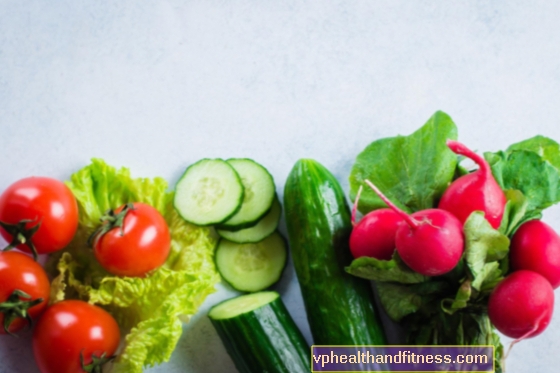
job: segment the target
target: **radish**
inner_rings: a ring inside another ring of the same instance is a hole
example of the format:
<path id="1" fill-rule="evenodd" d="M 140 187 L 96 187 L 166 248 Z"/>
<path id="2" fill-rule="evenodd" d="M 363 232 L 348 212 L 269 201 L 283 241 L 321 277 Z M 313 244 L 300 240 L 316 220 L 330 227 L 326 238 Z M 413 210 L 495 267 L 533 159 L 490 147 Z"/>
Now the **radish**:
<path id="1" fill-rule="evenodd" d="M 516 339 L 515 343 L 527 338 L 533 337 L 543 332 L 548 325 L 552 317 L 554 302 L 554 291 L 548 280 L 536 272 L 525 270 L 520 270 L 512 273 L 499 283 L 491 293 L 488 304 L 488 313 L 490 320 L 497 329 L 506 336 Z"/>
<path id="2" fill-rule="evenodd" d="M 393 254 L 395 250 L 395 235 L 399 224 L 403 222 L 403 218 L 397 213 L 391 209 L 386 208 L 375 210 L 365 215 L 357 224 L 355 223 L 357 206 L 362 190 L 360 186 L 354 205 L 352 212 L 352 222 L 354 226 L 350 236 L 349 244 L 352 255 L 356 258 L 364 256 L 371 257 L 381 260 L 391 260 Z"/>
<path id="3" fill-rule="evenodd" d="M 438 206 L 439 208 L 450 212 L 455 215 L 463 224 L 473 211 L 484 211 L 485 217 L 493 228 L 497 229 L 500 225 L 507 200 L 504 193 L 492 175 L 490 167 L 483 157 L 475 153 L 459 142 L 451 140 L 447 140 L 447 145 L 454 153 L 466 156 L 478 164 L 479 168 L 478 170 L 458 178 L 448 187 L 442 196 Z"/>
<path id="4" fill-rule="evenodd" d="M 545 277 L 551 284 L 554 289 L 560 287 L 560 238 L 556 232 L 547 224 L 539 220 L 532 220 L 521 225 L 512 238 L 510 249 L 510 262 L 513 270 L 517 270 L 524 269 L 534 271 Z"/>
<path id="5" fill-rule="evenodd" d="M 458 264 L 464 249 L 464 240 L 461 222 L 449 212 L 439 209 L 429 209 L 416 212 L 410 215 L 401 210 L 385 197 L 377 187 L 368 180 L 364 181 L 377 193 L 382 200 L 404 220 L 397 229 L 395 242 L 397 252 L 405 263 L 416 272 L 426 276 L 435 276 L 442 275 L 450 271 Z"/>

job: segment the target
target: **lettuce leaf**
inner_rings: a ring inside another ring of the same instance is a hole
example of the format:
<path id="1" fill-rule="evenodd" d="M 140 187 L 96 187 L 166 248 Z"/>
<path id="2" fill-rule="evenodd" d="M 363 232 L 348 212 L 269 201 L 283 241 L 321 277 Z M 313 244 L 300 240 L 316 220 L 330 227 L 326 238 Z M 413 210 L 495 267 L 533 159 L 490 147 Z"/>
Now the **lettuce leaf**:
<path id="1" fill-rule="evenodd" d="M 368 145 L 357 157 L 350 174 L 351 200 L 355 199 L 359 187 L 364 184 L 364 180 L 369 179 L 392 201 L 405 211 L 412 212 L 433 207 L 437 201 L 454 177 L 457 166 L 457 157 L 446 145 L 446 139 L 457 140 L 457 129 L 451 118 L 445 113 L 438 111 L 430 118 L 426 124 L 409 136 L 399 136 L 377 140 Z M 363 214 L 372 210 L 386 207 L 385 203 L 369 188 L 364 188 L 360 201 L 359 209 Z"/>
<path id="2" fill-rule="evenodd" d="M 91 164 L 75 173 L 67 184 L 77 198 L 80 212 L 79 228 L 75 238 L 68 248 L 49 257 L 47 268 L 55 277 L 52 284 L 52 300 L 57 301 L 72 298 L 85 300 L 104 307 L 114 316 L 126 336 L 124 346 L 111 367 L 111 373 L 139 373 L 146 367 L 168 361 L 182 333 L 182 323 L 195 313 L 206 297 L 215 290 L 214 286 L 220 279 L 214 266 L 213 255 L 216 239 L 211 230 L 184 222 L 172 207 L 173 193 L 167 191 L 167 182 L 161 178 L 147 179 L 133 179 L 128 169 L 124 168 L 117 170 L 99 159 L 93 159 Z M 144 278 L 117 277 L 108 273 L 97 263 L 91 250 L 87 246 L 87 239 L 99 224 L 99 219 L 107 209 L 114 208 L 129 202 L 143 202 L 152 205 L 163 215 L 170 228 L 172 241 L 170 255 L 163 266 Z"/>

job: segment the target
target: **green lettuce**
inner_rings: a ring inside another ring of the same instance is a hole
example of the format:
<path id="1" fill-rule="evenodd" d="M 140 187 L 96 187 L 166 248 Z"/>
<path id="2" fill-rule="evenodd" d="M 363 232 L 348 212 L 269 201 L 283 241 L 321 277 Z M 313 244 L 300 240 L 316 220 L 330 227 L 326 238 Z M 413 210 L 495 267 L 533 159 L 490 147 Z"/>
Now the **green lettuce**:
<path id="1" fill-rule="evenodd" d="M 351 199 L 354 200 L 360 186 L 364 185 L 364 180 L 368 179 L 376 185 L 388 198 L 405 211 L 412 212 L 433 207 L 437 201 L 454 177 L 457 167 L 457 156 L 446 146 L 446 140 L 450 139 L 457 140 L 457 129 L 451 118 L 445 113 L 438 111 L 428 120 L 426 124 L 409 136 L 399 136 L 377 140 L 368 145 L 357 157 L 350 174 Z M 385 203 L 369 188 L 364 188 L 360 201 L 359 209 L 363 214 L 372 210 L 386 207 Z"/>
<path id="2" fill-rule="evenodd" d="M 49 272 L 55 276 L 52 285 L 52 300 L 57 301 L 65 299 L 81 299 L 104 307 L 115 317 L 125 335 L 123 347 L 109 370 L 115 373 L 139 373 L 146 367 L 168 361 L 182 333 L 182 321 L 187 321 L 197 310 L 207 296 L 214 291 L 219 278 L 213 262 L 213 255 L 216 239 L 209 228 L 196 226 L 183 221 L 172 206 L 173 193 L 167 191 L 167 182 L 160 178 L 148 179 L 144 178 L 134 179 L 127 168 L 117 170 L 98 159 L 93 159 L 91 164 L 73 174 L 67 184 L 77 198 L 80 212 L 79 229 L 72 243 L 64 250 L 50 256 L 47 265 Z M 164 217 L 170 229 L 172 242 L 170 254 L 165 264 L 144 278 L 116 277 L 106 272 L 96 261 L 91 249 L 87 248 L 87 239 L 99 224 L 99 219 L 107 209 L 114 208 L 129 202 L 144 202 L 156 208 Z"/>

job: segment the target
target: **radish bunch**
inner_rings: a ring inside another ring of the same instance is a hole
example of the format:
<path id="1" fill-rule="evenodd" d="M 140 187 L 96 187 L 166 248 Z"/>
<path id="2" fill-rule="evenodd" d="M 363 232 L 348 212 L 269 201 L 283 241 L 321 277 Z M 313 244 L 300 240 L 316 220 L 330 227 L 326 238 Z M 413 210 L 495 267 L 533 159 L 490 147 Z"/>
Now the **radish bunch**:
<path id="1" fill-rule="evenodd" d="M 486 160 L 457 141 L 448 140 L 447 145 L 453 152 L 471 159 L 478 165 L 478 169 L 454 180 L 444 192 L 436 208 L 422 210 L 409 214 L 399 208 L 368 180 L 364 181 L 385 203 L 389 208 L 375 210 L 366 215 L 355 225 L 350 238 L 350 248 L 355 258 L 366 256 L 380 260 L 390 260 L 396 251 L 401 259 L 411 270 L 425 276 L 441 276 L 453 270 L 462 259 L 465 247 L 463 225 L 474 211 L 481 211 L 492 228 L 498 229 L 502 221 L 507 201 L 506 195 L 496 181 Z M 488 316 L 493 325 L 504 335 L 520 340 L 538 335 L 546 328 L 552 317 L 554 301 L 554 289 L 560 286 L 560 237 L 550 226 L 539 220 L 530 220 L 520 226 L 512 237 L 509 251 L 510 273 L 496 285 L 487 299 Z M 358 192 L 354 208 L 355 213 L 360 195 Z"/>

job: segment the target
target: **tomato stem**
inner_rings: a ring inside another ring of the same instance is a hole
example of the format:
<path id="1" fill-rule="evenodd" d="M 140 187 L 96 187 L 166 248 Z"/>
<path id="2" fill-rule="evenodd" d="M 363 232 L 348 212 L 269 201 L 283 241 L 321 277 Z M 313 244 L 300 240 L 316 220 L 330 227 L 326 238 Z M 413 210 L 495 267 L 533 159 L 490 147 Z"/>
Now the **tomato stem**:
<path id="1" fill-rule="evenodd" d="M 0 303 L 0 313 L 4 313 L 4 320 L 3 327 L 5 332 L 13 336 L 15 335 L 9 331 L 11 325 L 17 318 L 25 318 L 30 327 L 32 324 L 32 320 L 28 312 L 29 309 L 43 302 L 43 298 L 32 299 L 30 295 L 20 290 L 16 289 L 12 293 L 3 303 Z"/>
<path id="2" fill-rule="evenodd" d="M 102 236 L 107 233 L 111 230 L 115 228 L 120 228 L 120 233 L 122 237 L 124 234 L 124 220 L 129 211 L 134 210 L 134 206 L 133 203 L 127 203 L 122 209 L 119 213 L 115 213 L 115 210 L 111 209 L 107 210 L 104 215 L 100 218 L 101 226 L 93 232 L 88 239 L 88 246 L 93 247 Z"/>
<path id="3" fill-rule="evenodd" d="M 91 356 L 92 362 L 86 365 L 84 360 L 83 349 L 80 353 L 80 360 L 81 366 L 84 372 L 91 373 L 102 373 L 102 369 L 103 365 L 112 360 L 117 356 L 115 355 L 109 357 L 106 357 L 106 352 L 104 352 L 99 356 L 95 355 L 93 352 Z"/>
<path id="4" fill-rule="evenodd" d="M 35 220 L 27 219 L 23 219 L 17 223 L 11 224 L 0 221 L 0 225 L 8 234 L 12 236 L 12 241 L 2 250 L 8 251 L 13 249 L 20 245 L 24 244 L 31 250 L 34 260 L 37 260 L 38 254 L 36 247 L 33 243 L 32 238 L 39 228 L 41 224 L 40 221 L 28 229 L 27 224 L 35 222 Z"/>

